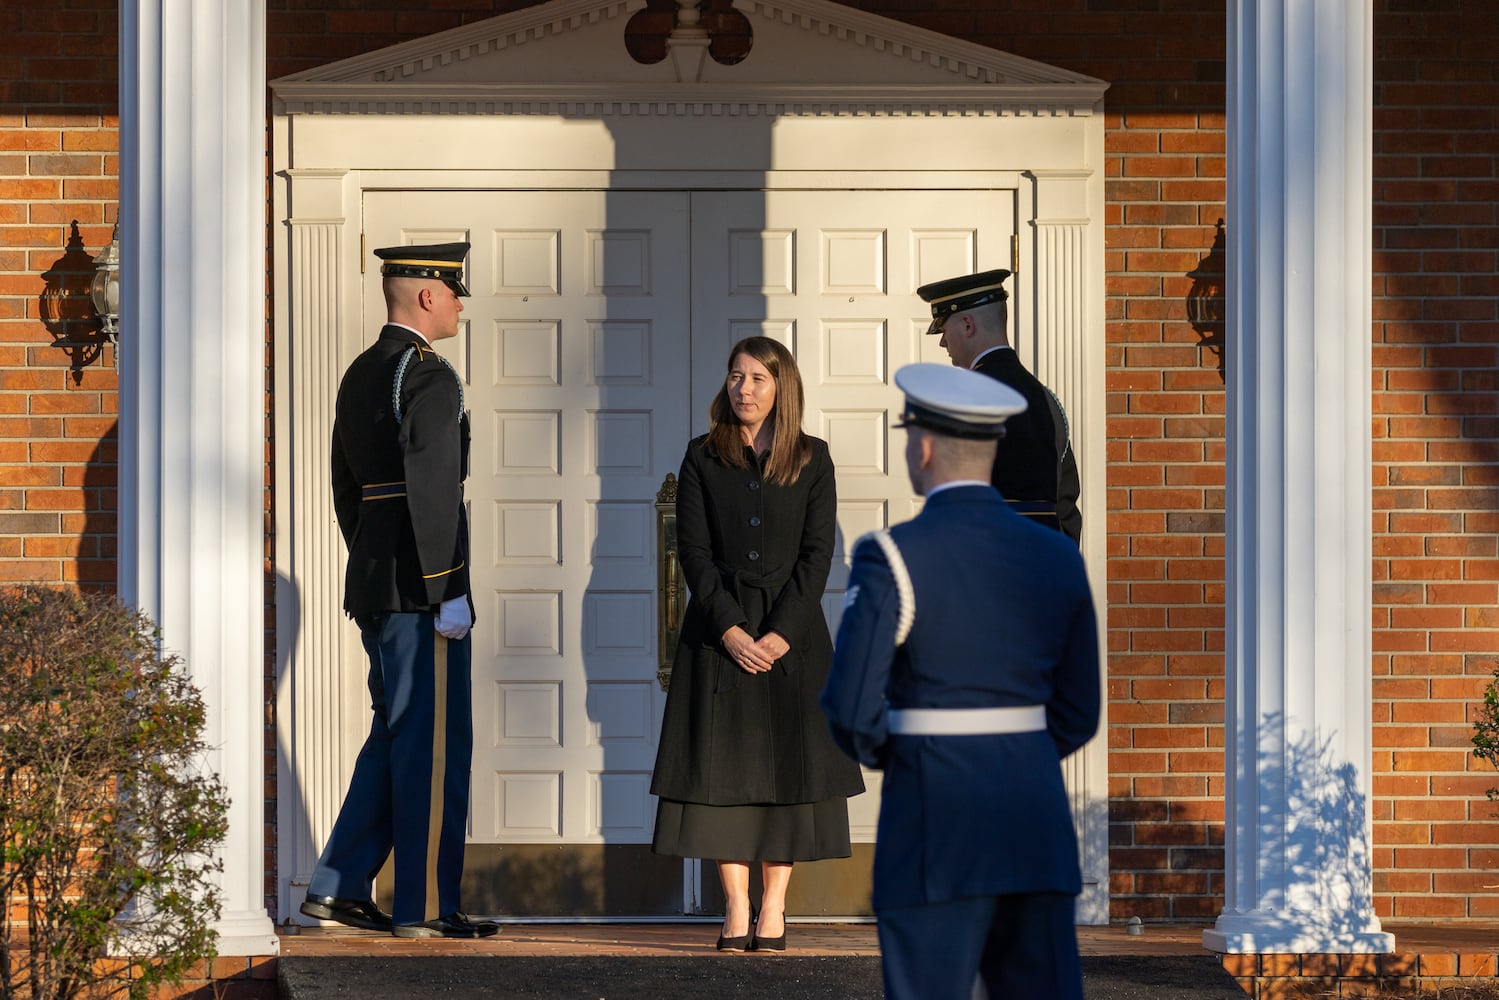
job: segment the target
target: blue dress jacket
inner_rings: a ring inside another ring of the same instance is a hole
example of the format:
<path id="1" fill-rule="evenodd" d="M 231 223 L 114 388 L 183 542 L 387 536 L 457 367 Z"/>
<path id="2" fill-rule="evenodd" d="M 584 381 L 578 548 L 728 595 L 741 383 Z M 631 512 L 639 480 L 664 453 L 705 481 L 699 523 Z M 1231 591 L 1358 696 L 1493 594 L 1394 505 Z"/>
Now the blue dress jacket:
<path id="1" fill-rule="evenodd" d="M 885 771 L 872 891 L 875 909 L 945 901 L 968 896 L 1036 892 L 1079 893 L 1081 885 L 1076 841 L 1060 761 L 1086 743 L 1097 730 L 1101 698 L 1096 620 L 1084 564 L 1074 542 L 1009 510 L 996 489 L 964 484 L 935 493 L 916 518 L 889 530 L 909 573 L 916 612 L 905 643 L 895 646 L 900 603 L 890 565 L 878 543 L 867 537 L 856 546 L 832 667 L 821 701 L 836 743 L 861 764 Z M 1047 730 L 1027 733 L 925 736 L 888 734 L 886 708 L 971 708 L 1044 705 Z"/>

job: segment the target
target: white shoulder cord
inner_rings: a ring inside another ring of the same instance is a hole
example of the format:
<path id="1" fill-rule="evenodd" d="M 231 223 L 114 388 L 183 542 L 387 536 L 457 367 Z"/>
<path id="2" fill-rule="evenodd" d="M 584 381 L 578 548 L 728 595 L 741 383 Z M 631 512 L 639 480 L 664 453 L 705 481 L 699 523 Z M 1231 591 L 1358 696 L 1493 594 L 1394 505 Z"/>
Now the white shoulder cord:
<path id="1" fill-rule="evenodd" d="M 419 353 L 420 349 L 416 344 L 409 345 L 399 359 L 392 387 L 393 416 L 398 424 L 403 418 L 400 400 L 404 380 L 408 366 L 413 356 Z M 461 423 L 463 417 L 465 404 L 465 393 L 463 380 L 458 374 L 449 361 L 440 354 L 433 351 L 433 355 L 446 366 L 453 375 L 458 386 L 459 396 L 458 418 Z"/>
<path id="2" fill-rule="evenodd" d="M 881 548 L 889 565 L 896 587 L 899 605 L 895 641 L 897 647 L 904 643 L 912 627 L 916 610 L 914 592 L 906 565 L 895 542 L 886 530 L 869 532 L 865 537 L 873 539 Z"/>

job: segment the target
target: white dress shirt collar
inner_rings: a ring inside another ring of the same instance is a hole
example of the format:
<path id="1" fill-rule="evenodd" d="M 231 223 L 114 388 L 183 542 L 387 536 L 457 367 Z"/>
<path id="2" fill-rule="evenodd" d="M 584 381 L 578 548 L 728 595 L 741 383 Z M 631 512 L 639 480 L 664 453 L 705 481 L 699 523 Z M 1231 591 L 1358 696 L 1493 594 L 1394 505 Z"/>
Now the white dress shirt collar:
<path id="1" fill-rule="evenodd" d="M 976 370 L 979 364 L 983 358 L 997 351 L 1006 350 L 1013 350 L 1012 345 L 999 345 L 988 349 L 982 352 L 975 358 L 970 367 L 971 370 Z"/>

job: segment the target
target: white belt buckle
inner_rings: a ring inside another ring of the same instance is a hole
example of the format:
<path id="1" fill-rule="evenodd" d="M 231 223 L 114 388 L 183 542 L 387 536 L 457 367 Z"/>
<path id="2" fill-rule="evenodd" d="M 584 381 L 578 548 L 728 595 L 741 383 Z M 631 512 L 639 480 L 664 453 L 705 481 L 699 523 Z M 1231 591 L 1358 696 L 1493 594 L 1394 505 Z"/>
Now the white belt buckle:
<path id="1" fill-rule="evenodd" d="M 980 735 L 1042 731 L 1046 729 L 1045 706 L 1035 705 L 960 709 L 933 709 L 929 708 L 891 709 L 887 711 L 887 728 L 889 733 L 899 735 Z"/>

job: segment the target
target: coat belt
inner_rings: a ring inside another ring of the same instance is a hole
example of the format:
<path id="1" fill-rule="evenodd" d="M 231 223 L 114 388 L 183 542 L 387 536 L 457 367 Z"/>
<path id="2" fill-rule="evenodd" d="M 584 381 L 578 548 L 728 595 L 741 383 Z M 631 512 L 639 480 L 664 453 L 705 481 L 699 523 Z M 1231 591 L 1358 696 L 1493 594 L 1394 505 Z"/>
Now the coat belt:
<path id="1" fill-rule="evenodd" d="M 773 597 L 791 578 L 794 566 L 781 569 L 768 573 L 756 573 L 734 568 L 722 562 L 715 561 L 714 565 L 719 572 L 725 587 L 733 593 L 742 606 L 741 587 L 747 587 L 768 592 Z"/>
<path id="2" fill-rule="evenodd" d="M 368 501 L 398 498 L 407 496 L 406 481 L 395 482 L 365 485 L 361 487 L 363 501 Z"/>
<path id="3" fill-rule="evenodd" d="M 1040 705 L 1027 706 L 948 709 L 920 708 L 887 710 L 887 726 L 889 734 L 906 735 L 977 735 L 1046 731 L 1045 707 Z"/>
<path id="4" fill-rule="evenodd" d="M 736 569 L 720 561 L 715 561 L 715 565 L 724 586 L 734 597 L 741 610 L 744 606 L 743 592 L 746 588 L 763 591 L 764 596 L 764 609 L 767 613 L 780 590 L 791 578 L 794 566 L 762 574 Z M 715 684 L 715 693 L 738 687 L 746 672 L 725 654 L 721 658 Z M 783 673 L 789 673 L 790 669 L 785 656 L 776 664 Z"/>

